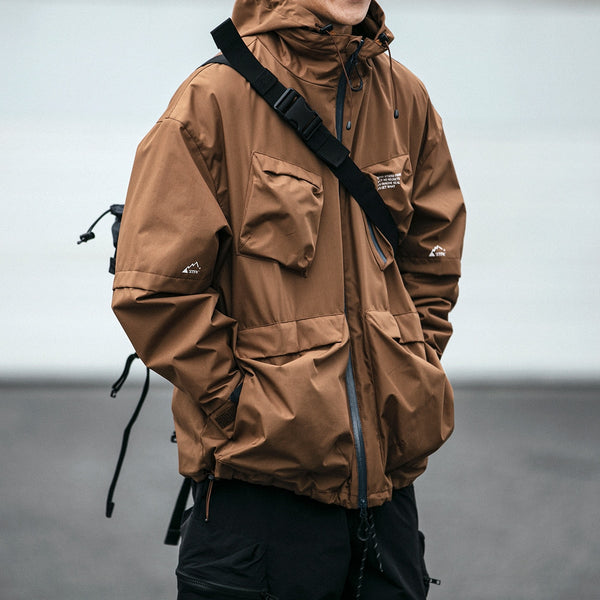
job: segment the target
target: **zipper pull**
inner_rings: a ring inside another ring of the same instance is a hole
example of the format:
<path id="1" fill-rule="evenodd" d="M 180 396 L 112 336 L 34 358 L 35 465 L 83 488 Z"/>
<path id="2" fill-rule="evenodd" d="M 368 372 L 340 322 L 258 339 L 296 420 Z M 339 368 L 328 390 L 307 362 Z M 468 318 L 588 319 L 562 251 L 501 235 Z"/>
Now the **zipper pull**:
<path id="1" fill-rule="evenodd" d="M 366 542 L 369 538 L 369 525 L 368 512 L 366 507 L 362 506 L 360 509 L 360 521 L 359 526 L 357 530 L 357 536 L 358 540 L 362 542 Z"/>

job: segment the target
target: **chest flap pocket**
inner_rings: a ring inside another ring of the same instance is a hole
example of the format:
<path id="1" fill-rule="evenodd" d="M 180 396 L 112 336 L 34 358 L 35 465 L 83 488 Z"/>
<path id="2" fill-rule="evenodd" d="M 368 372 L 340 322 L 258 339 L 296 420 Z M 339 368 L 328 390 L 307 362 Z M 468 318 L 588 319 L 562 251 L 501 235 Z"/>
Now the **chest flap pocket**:
<path id="1" fill-rule="evenodd" d="M 314 258 L 323 204 L 323 189 L 321 177 L 298 166 L 260 153 L 255 153 L 252 158 L 251 168 L 245 201 L 245 207 L 240 232 L 238 251 L 244 255 L 274 260 L 287 268 L 306 273 Z"/>

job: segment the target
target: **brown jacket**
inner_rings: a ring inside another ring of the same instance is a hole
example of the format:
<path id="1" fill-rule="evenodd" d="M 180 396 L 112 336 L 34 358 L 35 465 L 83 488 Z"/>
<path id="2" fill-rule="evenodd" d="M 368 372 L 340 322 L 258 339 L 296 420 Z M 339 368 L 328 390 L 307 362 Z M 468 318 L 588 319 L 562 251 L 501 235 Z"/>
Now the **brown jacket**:
<path id="1" fill-rule="evenodd" d="M 391 497 L 392 488 L 406 486 L 425 470 L 427 457 L 447 439 L 453 428 L 452 390 L 438 361 L 452 331 L 446 316 L 456 301 L 465 218 L 463 202 L 439 118 L 422 84 L 402 65 L 389 61 L 384 33 L 391 42 L 381 9 L 373 2 L 366 20 L 350 35 L 322 32 L 314 16 L 291 0 L 237 0 L 232 17 L 254 55 L 287 86 L 298 90 L 351 151 L 354 161 L 371 176 L 396 221 L 401 241 L 398 256 L 328 169 L 235 71 L 226 65 L 210 64 L 197 69 L 180 87 L 162 117 L 139 145 L 129 188 L 118 247 L 113 309 L 143 361 L 175 385 L 173 408 L 182 473 L 201 480 L 208 474 L 286 488 L 328 503 L 351 507 L 379 505 Z M 350 75 L 353 91 L 349 90 L 342 66 L 363 42 Z"/>

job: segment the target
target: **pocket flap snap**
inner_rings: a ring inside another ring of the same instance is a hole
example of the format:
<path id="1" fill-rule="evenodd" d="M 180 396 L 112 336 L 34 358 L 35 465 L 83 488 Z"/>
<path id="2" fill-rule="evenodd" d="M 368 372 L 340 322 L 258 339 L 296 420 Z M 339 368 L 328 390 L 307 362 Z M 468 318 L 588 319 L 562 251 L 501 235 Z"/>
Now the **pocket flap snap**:
<path id="1" fill-rule="evenodd" d="M 410 312 L 406 313 L 393 315 L 400 332 L 400 342 L 424 342 L 424 336 L 418 312 Z"/>

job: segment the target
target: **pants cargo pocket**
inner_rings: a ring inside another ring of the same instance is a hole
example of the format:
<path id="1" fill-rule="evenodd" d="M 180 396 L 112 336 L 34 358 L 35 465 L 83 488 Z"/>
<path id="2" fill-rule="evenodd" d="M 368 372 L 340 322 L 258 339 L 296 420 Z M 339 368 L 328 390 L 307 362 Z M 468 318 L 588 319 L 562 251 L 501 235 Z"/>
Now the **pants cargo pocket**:
<path id="1" fill-rule="evenodd" d="M 237 533 L 235 523 L 211 517 L 209 521 L 205 521 L 206 507 L 206 495 L 202 489 L 195 502 L 194 508 L 182 525 L 182 533 L 178 567 L 176 572 L 178 585 L 178 600 L 224 600 L 237 598 L 242 599 L 276 599 L 269 594 L 266 575 L 265 550 L 261 543 Z"/>
<path id="2" fill-rule="evenodd" d="M 221 600 L 238 598 L 243 599 L 276 599 L 267 592 L 266 575 L 264 565 L 264 553 L 259 544 L 255 544 L 239 547 L 244 541 L 235 536 L 224 534 L 220 540 L 213 538 L 211 542 L 207 537 L 185 540 L 178 567 L 176 572 L 178 585 L 178 600 Z M 201 527 L 202 523 L 196 521 L 191 523 Z"/>

